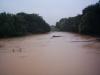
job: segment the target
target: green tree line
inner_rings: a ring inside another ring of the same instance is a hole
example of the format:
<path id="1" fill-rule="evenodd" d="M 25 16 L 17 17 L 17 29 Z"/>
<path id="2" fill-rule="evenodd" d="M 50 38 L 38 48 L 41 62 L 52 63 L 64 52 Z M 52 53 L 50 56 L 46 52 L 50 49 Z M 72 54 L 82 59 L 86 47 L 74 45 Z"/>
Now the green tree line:
<path id="1" fill-rule="evenodd" d="M 42 33 L 49 32 L 50 31 L 50 27 L 49 24 L 44 21 L 42 17 L 37 14 L 29 14 L 22 12 L 15 14 L 8 13 L 2 12 L 4 13 L 0 13 L 0 37 L 5 37 L 14 36 L 18 36 L 30 34 L 37 33 Z"/>
<path id="2" fill-rule="evenodd" d="M 61 31 L 75 32 L 83 34 L 96 35 L 100 35 L 100 2 L 97 3 L 92 5 L 87 6 L 84 10 L 83 8 L 82 14 L 75 16 L 76 17 L 63 18 L 58 22 L 56 24 L 56 28 L 57 28 Z"/>

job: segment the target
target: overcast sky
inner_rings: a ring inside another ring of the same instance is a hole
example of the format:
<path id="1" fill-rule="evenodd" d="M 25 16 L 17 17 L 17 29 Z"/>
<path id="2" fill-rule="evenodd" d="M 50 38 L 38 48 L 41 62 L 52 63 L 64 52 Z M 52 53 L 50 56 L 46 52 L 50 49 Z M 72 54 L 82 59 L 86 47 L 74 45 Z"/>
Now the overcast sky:
<path id="1" fill-rule="evenodd" d="M 91 4 L 93 4 L 99 1 L 97 0 L 0 0 L 0 12 L 5 12 L 14 13 L 21 12 L 32 13 L 36 13 L 43 17 L 46 21 L 47 22 L 52 25 L 53 24 L 54 24 L 62 18 L 65 17 L 69 17 L 74 16 L 78 14 L 81 14 L 82 10 L 83 9 L 87 6 Z"/>

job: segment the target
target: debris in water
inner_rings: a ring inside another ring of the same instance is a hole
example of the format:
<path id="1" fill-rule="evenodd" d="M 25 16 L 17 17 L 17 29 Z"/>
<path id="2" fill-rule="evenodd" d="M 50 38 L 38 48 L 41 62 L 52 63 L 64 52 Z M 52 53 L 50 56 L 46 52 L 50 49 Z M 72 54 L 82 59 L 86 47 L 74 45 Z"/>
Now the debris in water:
<path id="1" fill-rule="evenodd" d="M 12 49 L 13 54 L 15 52 L 22 52 L 22 48 L 17 48 L 19 49 Z"/>
<path id="2" fill-rule="evenodd" d="M 53 35 L 52 37 L 63 37 L 61 36 Z"/>
<path id="3" fill-rule="evenodd" d="M 96 39 L 83 41 L 70 41 L 73 42 L 100 42 L 100 39 L 98 38 Z"/>
<path id="4" fill-rule="evenodd" d="M 63 37 L 58 35 L 54 35 L 50 38 L 52 39 L 52 38 Z"/>
<path id="5" fill-rule="evenodd" d="M 4 45 L 0 45 L 0 48 L 4 47 Z"/>

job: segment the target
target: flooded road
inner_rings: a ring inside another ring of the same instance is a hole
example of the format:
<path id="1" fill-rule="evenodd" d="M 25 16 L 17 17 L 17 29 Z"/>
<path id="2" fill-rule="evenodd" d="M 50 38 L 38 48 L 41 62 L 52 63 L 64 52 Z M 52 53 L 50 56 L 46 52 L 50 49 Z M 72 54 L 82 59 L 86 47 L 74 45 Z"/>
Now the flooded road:
<path id="1" fill-rule="evenodd" d="M 52 33 L 44 34 L 21 37 L 9 39 L 1 39 L 0 42 L 0 75 L 100 75 L 100 42 L 90 41 L 87 40 L 95 40 L 95 38 L 88 36 L 81 36 L 77 34 L 61 32 L 56 32 Z M 59 37 L 52 37 L 54 36 L 61 36 Z"/>

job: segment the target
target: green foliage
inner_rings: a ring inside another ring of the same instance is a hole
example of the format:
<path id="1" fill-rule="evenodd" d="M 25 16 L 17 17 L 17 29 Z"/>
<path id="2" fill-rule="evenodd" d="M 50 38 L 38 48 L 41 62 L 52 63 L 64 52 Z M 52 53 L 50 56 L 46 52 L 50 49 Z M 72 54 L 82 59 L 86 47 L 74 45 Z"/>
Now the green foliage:
<path id="1" fill-rule="evenodd" d="M 99 3 L 95 3 L 97 4 L 89 6 L 83 10 L 83 16 L 79 26 L 79 31 L 80 33 L 91 34 L 96 35 L 100 35 L 100 7 Z"/>
<path id="2" fill-rule="evenodd" d="M 15 14 L 17 15 L 13 14 L 7 13 L 3 12 L 5 13 L 0 13 L 0 37 L 16 36 L 17 36 L 29 34 L 36 33 L 40 33 L 49 32 L 50 30 L 50 28 L 48 24 L 44 21 L 42 17 L 36 14 L 27 14 L 22 12 L 20 13 Z"/>
<path id="3" fill-rule="evenodd" d="M 93 5 L 91 5 L 85 8 L 83 11 L 82 15 L 75 16 L 75 17 L 65 18 L 61 19 L 58 23 L 57 21 L 56 27 L 58 28 L 62 31 L 76 32 L 84 34 L 99 35 L 100 35 L 100 2 L 97 3 Z"/>
<path id="4" fill-rule="evenodd" d="M 56 27 L 62 31 L 77 32 L 78 32 L 78 26 L 80 22 L 81 18 L 81 15 L 78 15 L 78 16 L 66 18 L 61 19 L 60 21 L 56 23 Z"/>

